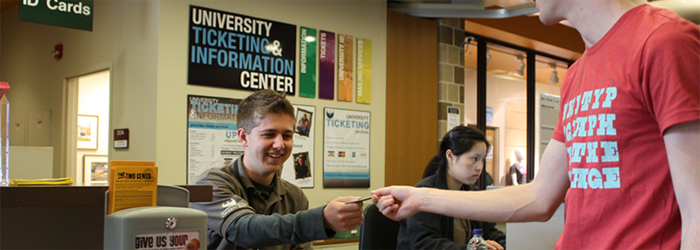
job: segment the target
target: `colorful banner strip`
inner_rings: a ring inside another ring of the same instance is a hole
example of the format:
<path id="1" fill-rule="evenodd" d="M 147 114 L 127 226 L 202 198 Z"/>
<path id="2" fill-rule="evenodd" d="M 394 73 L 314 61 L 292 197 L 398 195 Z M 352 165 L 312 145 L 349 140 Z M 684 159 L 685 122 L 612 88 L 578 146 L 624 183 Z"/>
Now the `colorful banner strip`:
<path id="1" fill-rule="evenodd" d="M 319 98 L 333 100 L 334 98 L 334 91 L 335 79 L 334 75 L 335 63 L 335 33 L 321 30 L 319 36 Z"/>
<path id="2" fill-rule="evenodd" d="M 353 82 L 354 78 L 353 59 L 354 40 L 353 36 L 343 34 L 339 34 L 338 37 L 338 95 L 338 101 L 343 101 L 352 102 L 354 93 Z"/>
<path id="3" fill-rule="evenodd" d="M 358 38 L 357 41 L 357 100 L 358 103 L 371 104 L 371 79 L 372 45 L 371 40 Z"/>
<path id="4" fill-rule="evenodd" d="M 301 36 L 300 37 L 300 60 L 299 58 L 300 66 L 300 79 L 299 83 L 300 87 L 300 96 L 305 97 L 315 98 L 316 94 L 316 78 L 317 74 L 316 69 L 316 48 L 317 30 L 312 28 L 302 27 L 300 29 Z"/>

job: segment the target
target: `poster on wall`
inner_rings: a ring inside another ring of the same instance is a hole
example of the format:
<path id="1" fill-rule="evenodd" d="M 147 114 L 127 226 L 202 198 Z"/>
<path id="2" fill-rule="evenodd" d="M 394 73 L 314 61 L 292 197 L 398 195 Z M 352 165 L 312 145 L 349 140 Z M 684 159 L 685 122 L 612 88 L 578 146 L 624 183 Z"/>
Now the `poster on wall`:
<path id="1" fill-rule="evenodd" d="M 187 145 L 187 162 L 188 184 L 195 184 L 198 177 L 207 170 L 214 167 L 222 167 L 231 163 L 243 154 L 244 148 L 237 136 L 237 128 L 236 113 L 241 99 L 235 99 L 192 95 L 188 95 L 187 122 L 188 122 Z"/>
<path id="2" fill-rule="evenodd" d="M 254 91 L 261 89 L 271 89 L 291 95 L 295 95 L 296 86 L 295 79 L 296 49 L 296 26 L 289 24 L 196 6 L 190 6 L 188 57 L 188 84 Z"/>
<path id="3" fill-rule="evenodd" d="M 446 111 L 447 115 L 447 123 L 446 127 L 448 131 L 452 129 L 457 126 L 461 125 L 460 115 L 461 111 L 460 107 L 448 106 Z"/>
<path id="4" fill-rule="evenodd" d="M 357 66 L 356 64 L 357 71 L 357 103 L 371 104 L 371 79 L 372 45 L 371 40 L 367 39 L 357 38 Z"/>
<path id="5" fill-rule="evenodd" d="M 541 159 L 543 153 L 547 146 L 550 141 L 559 118 L 560 102 L 560 97 L 558 96 L 543 93 L 539 93 L 539 122 L 540 126 L 539 131 L 539 159 Z"/>
<path id="6" fill-rule="evenodd" d="M 283 167 L 281 177 L 286 180 L 302 188 L 314 188 L 314 137 L 314 132 L 315 126 L 314 122 L 315 114 L 315 106 L 310 106 L 294 105 L 295 111 L 294 140 L 291 157 L 285 162 Z"/>
<path id="7" fill-rule="evenodd" d="M 353 36 L 342 34 L 338 34 L 338 62 L 337 66 L 338 82 L 338 101 L 343 101 L 352 102 L 354 91 L 353 83 L 354 79 L 353 60 L 354 39 Z"/>
<path id="8" fill-rule="evenodd" d="M 325 108 L 324 113 L 324 153 L 323 182 L 324 188 L 344 188 L 369 187 L 370 175 L 369 161 L 370 153 L 370 112 L 364 111 L 354 111 L 329 108 Z"/>
<path id="9" fill-rule="evenodd" d="M 316 78 L 317 76 L 316 67 L 317 56 L 316 49 L 317 30 L 315 29 L 304 27 L 300 27 L 300 37 L 299 82 L 299 96 L 314 98 L 316 95 Z"/>
<path id="10" fill-rule="evenodd" d="M 321 30 L 319 33 L 319 98 L 323 99 L 334 100 L 334 93 L 335 79 L 334 75 L 335 65 L 335 33 Z"/>

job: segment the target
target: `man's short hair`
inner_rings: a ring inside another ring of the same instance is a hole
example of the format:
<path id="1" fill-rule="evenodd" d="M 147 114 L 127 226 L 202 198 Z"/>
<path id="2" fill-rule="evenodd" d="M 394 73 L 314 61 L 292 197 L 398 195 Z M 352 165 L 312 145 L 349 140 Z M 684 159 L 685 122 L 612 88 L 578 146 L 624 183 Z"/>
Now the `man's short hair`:
<path id="1" fill-rule="evenodd" d="M 287 100 L 285 95 L 272 90 L 259 90 L 246 97 L 239 105 L 237 116 L 237 123 L 239 128 L 243 128 L 246 132 L 250 132 L 253 128 L 257 126 L 264 115 L 270 113 L 291 115 L 290 117 L 294 118 L 294 108 L 291 103 Z"/>

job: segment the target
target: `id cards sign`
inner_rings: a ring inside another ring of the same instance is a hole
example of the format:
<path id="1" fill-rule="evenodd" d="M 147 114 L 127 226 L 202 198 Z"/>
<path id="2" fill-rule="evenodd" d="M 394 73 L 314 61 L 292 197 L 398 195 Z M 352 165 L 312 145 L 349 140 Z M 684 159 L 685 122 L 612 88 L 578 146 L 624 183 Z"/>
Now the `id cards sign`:
<path id="1" fill-rule="evenodd" d="M 19 20 L 29 22 L 56 26 L 83 30 L 92 31 L 93 17 L 93 0 L 21 0 L 19 7 Z"/>

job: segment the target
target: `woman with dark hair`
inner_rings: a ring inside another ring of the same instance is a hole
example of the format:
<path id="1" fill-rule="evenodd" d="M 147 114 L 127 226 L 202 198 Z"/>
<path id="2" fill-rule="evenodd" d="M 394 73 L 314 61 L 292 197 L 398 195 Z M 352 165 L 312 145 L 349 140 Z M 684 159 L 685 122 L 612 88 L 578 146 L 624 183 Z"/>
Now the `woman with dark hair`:
<path id="1" fill-rule="evenodd" d="M 443 137 L 438 155 L 431 160 L 424 174 L 429 175 L 415 185 L 417 187 L 426 187 L 444 189 L 469 191 L 478 189 L 474 184 L 483 170 L 484 162 L 489 144 L 482 132 L 474 128 L 462 126 L 457 126 L 451 130 Z M 505 234 L 496 228 L 494 223 L 483 222 L 451 217 L 432 213 L 421 212 L 400 221 L 400 228 L 398 238 L 397 249 L 466 249 L 466 244 L 472 236 L 472 229 L 482 229 L 484 238 L 490 250 L 505 249 Z M 437 166 L 437 170 L 429 170 L 432 166 Z"/>

